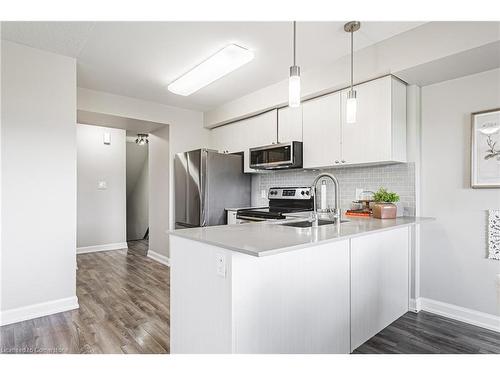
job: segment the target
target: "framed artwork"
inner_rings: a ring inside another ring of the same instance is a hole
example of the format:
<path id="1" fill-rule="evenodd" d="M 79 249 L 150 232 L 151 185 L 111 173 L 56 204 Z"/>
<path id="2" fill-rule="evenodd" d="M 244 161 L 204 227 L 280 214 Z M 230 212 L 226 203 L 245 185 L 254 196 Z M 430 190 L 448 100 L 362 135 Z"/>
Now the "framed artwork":
<path id="1" fill-rule="evenodd" d="M 473 113 L 472 116 L 472 136 L 471 159 L 471 184 L 472 188 L 500 188 L 500 108 L 496 109 Z"/>
<path id="2" fill-rule="evenodd" d="M 489 250 L 488 258 L 493 259 L 500 260 L 500 210 L 489 210 L 488 227 L 488 252 Z"/>

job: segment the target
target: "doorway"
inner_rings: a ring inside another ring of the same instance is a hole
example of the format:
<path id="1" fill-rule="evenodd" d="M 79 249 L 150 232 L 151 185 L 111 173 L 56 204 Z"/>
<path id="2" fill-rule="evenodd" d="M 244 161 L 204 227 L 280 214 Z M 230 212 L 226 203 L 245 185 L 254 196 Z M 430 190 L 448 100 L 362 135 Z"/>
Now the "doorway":
<path id="1" fill-rule="evenodd" d="M 150 184 L 149 179 L 149 134 L 143 133 L 136 133 L 132 131 L 127 131 L 126 144 L 126 194 L 127 200 L 126 204 L 127 210 L 127 241 L 129 245 L 129 249 L 146 254 L 148 249 L 149 231 L 149 188 Z"/>

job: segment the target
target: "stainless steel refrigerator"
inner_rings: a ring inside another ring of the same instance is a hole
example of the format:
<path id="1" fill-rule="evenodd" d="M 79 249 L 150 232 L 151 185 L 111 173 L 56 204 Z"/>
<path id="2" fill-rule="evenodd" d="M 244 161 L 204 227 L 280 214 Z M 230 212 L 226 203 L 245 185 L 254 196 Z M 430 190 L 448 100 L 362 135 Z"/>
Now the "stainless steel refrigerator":
<path id="1" fill-rule="evenodd" d="M 175 225 L 176 229 L 226 224 L 225 208 L 234 207 L 249 207 L 251 200 L 251 181 L 250 176 L 243 173 L 243 155 L 223 154 L 205 148 L 177 154 L 174 161 L 175 217 Z"/>

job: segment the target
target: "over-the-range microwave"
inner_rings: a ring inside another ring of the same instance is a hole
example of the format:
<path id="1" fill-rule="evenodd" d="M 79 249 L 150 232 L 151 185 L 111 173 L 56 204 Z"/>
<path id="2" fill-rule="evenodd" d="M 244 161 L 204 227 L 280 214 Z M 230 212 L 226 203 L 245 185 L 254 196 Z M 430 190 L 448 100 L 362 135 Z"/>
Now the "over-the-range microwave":
<path id="1" fill-rule="evenodd" d="M 298 141 L 292 141 L 285 143 L 280 143 L 259 147 L 252 148 L 249 150 L 250 156 L 250 168 L 255 169 L 267 169 L 265 170 L 278 169 L 302 168 L 303 162 L 302 154 L 303 146 L 302 142 Z"/>

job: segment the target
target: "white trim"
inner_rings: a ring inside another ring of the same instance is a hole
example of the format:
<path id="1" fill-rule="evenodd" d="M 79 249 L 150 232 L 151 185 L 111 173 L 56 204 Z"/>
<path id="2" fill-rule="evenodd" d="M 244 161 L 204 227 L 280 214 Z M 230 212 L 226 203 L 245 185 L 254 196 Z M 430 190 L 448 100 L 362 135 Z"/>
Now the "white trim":
<path id="1" fill-rule="evenodd" d="M 418 312 L 422 310 L 421 303 L 420 299 L 418 299 L 410 298 L 409 303 L 409 310 L 414 312 Z"/>
<path id="2" fill-rule="evenodd" d="M 410 306 L 415 306 L 415 311 L 417 307 L 424 311 L 425 311 L 453 319 L 470 324 L 495 331 L 500 333 L 500 316 L 493 315 L 470 309 L 438 301 L 425 298 L 420 298 L 416 300 L 410 300 Z"/>
<path id="3" fill-rule="evenodd" d="M 108 244 L 91 246 L 83 247 L 78 247 L 76 251 L 78 255 L 79 254 L 90 253 L 94 252 L 107 251 L 113 250 L 128 249 L 128 247 L 127 242 L 124 242 L 120 243 L 112 243 Z"/>
<path id="4" fill-rule="evenodd" d="M 147 256 L 148 257 L 160 263 L 170 267 L 170 261 L 169 257 L 166 256 L 154 251 L 150 249 L 148 249 Z"/>
<path id="5" fill-rule="evenodd" d="M 0 312 L 0 326 L 2 326 L 32 319 L 40 317 L 54 314 L 79 308 L 78 299 L 75 295 L 74 297 L 72 297 L 40 303 L 18 308 L 8 310 Z"/>

